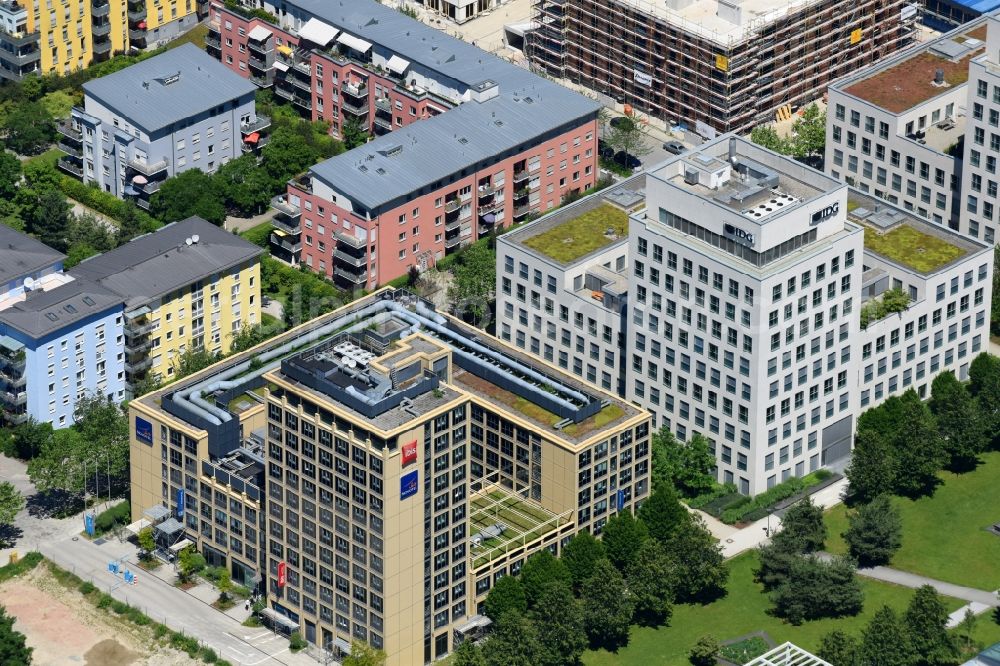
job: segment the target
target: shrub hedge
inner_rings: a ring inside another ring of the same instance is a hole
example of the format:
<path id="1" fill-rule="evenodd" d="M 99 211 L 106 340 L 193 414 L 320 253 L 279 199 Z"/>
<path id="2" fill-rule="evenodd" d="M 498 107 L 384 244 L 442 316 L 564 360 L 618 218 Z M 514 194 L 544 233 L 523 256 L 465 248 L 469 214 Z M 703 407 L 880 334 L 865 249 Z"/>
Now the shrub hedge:
<path id="1" fill-rule="evenodd" d="M 115 524 L 128 525 L 131 515 L 130 502 L 126 500 L 100 513 L 95 520 L 95 531 L 99 534 L 106 532 L 114 528 Z"/>
<path id="2" fill-rule="evenodd" d="M 89 186 L 69 176 L 64 176 L 60 181 L 60 188 L 66 196 L 92 209 L 117 221 L 121 220 L 125 217 L 127 208 L 134 205 L 116 197 L 95 187 Z M 141 209 L 136 209 L 135 213 L 143 232 L 152 232 L 164 225 Z"/>

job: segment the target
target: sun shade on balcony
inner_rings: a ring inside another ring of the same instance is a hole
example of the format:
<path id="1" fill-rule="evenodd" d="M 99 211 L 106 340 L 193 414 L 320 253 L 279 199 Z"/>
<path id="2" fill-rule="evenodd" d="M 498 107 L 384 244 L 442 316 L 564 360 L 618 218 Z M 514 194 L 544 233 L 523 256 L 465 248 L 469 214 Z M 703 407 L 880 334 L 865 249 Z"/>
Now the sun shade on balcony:
<path id="1" fill-rule="evenodd" d="M 338 43 L 342 44 L 360 53 L 364 53 L 371 49 L 372 45 L 371 43 L 343 32 L 337 39 Z"/>
<path id="2" fill-rule="evenodd" d="M 280 45 L 276 48 L 280 53 L 286 56 L 290 56 L 293 52 L 292 47 L 287 45 Z"/>
<path id="3" fill-rule="evenodd" d="M 387 66 L 390 71 L 397 74 L 403 74 L 410 66 L 410 62 L 396 55 L 392 55 L 387 63 Z"/>
<path id="4" fill-rule="evenodd" d="M 253 132 L 247 136 L 244 140 L 245 143 L 251 144 L 255 144 L 259 142 L 260 138 L 260 132 Z"/>
<path id="5" fill-rule="evenodd" d="M 256 26 L 248 34 L 249 39 L 256 41 L 264 41 L 273 34 L 271 31 L 263 26 Z"/>
<path id="6" fill-rule="evenodd" d="M 288 71 L 289 67 L 285 64 L 277 60 L 274 64 L 275 69 L 279 71 L 286 72 Z"/>
<path id="7" fill-rule="evenodd" d="M 144 185 L 148 183 L 148 179 L 142 175 L 137 175 L 132 178 L 132 183 L 138 185 Z"/>
<path id="8" fill-rule="evenodd" d="M 315 18 L 310 18 L 299 31 L 298 35 L 300 39 L 309 41 L 321 46 L 326 47 L 337 37 L 339 30 Z"/>

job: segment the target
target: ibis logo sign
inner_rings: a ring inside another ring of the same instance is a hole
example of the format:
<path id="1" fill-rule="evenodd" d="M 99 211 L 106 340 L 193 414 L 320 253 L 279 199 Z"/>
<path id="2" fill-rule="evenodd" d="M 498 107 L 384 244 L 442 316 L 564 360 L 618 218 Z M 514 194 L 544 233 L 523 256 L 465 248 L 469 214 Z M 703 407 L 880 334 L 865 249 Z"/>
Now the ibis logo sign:
<path id="1" fill-rule="evenodd" d="M 402 452 L 401 463 L 404 467 L 409 464 L 417 461 L 418 456 L 417 451 L 417 441 L 415 440 L 403 445 Z"/>
<path id="2" fill-rule="evenodd" d="M 277 566 L 277 583 L 278 587 L 285 587 L 287 580 L 287 566 L 285 562 L 279 562 Z"/>

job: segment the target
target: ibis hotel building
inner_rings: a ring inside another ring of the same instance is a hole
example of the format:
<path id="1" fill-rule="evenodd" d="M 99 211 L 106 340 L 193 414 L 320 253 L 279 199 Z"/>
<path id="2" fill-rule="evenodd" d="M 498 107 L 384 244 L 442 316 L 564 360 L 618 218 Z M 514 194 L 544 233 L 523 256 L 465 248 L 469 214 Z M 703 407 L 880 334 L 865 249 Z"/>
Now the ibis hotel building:
<path id="1" fill-rule="evenodd" d="M 457 642 L 480 631 L 490 621 L 479 614 L 480 605 L 498 577 L 518 572 L 526 557 L 544 547 L 556 551 L 580 529 L 599 533 L 610 515 L 635 509 L 649 493 L 650 421 L 649 413 L 434 310 L 433 306 L 404 290 L 384 289 L 130 404 L 133 521 L 148 516 L 164 549 L 191 542 L 214 564 L 229 566 L 238 580 L 260 586 L 269 604 L 263 615 L 277 628 L 297 632 L 335 657 L 348 651 L 353 638 L 385 650 L 392 665 L 426 664 L 448 654 Z"/>

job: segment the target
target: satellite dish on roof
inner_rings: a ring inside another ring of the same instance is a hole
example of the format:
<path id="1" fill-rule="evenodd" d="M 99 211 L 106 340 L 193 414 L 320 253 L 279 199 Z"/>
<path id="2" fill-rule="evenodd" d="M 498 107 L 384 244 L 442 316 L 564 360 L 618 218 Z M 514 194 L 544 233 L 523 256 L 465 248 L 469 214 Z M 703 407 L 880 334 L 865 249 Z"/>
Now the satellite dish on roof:
<path id="1" fill-rule="evenodd" d="M 198 235 L 196 234 L 191 237 L 192 242 L 196 244 L 197 243 L 198 243 L 200 239 Z"/>
<path id="2" fill-rule="evenodd" d="M 35 287 L 35 282 L 33 278 L 29 276 L 24 279 L 23 286 L 25 291 L 30 291 Z"/>
<path id="3" fill-rule="evenodd" d="M 193 239 L 190 237 L 189 237 L 185 239 L 185 243 L 187 246 L 191 246 L 193 243 Z"/>

